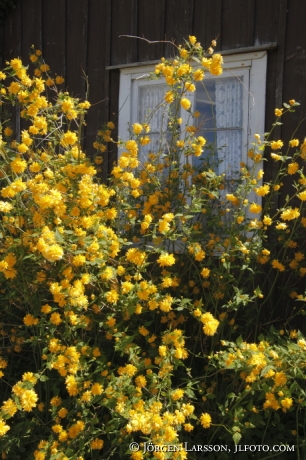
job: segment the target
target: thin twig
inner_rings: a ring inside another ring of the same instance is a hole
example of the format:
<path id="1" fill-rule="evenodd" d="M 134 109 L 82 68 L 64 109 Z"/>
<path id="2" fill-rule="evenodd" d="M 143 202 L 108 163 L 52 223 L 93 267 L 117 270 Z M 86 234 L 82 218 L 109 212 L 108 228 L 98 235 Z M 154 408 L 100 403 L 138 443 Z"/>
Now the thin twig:
<path id="1" fill-rule="evenodd" d="M 120 35 L 119 38 L 123 37 L 132 38 L 136 38 L 140 40 L 143 40 L 150 44 L 161 43 L 169 43 L 177 48 L 179 47 L 174 43 L 171 41 L 166 40 L 162 40 L 152 41 L 147 39 L 143 37 L 134 36 L 130 35 Z"/>

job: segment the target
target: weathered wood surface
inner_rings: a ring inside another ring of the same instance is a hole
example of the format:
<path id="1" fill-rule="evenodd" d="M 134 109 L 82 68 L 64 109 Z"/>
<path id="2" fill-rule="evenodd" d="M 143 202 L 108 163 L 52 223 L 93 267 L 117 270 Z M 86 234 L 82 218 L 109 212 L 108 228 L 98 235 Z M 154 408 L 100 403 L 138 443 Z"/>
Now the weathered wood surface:
<path id="1" fill-rule="evenodd" d="M 274 116 L 274 108 L 290 98 L 296 99 L 302 106 L 284 127 L 279 129 L 277 134 L 288 138 L 299 121 L 305 116 L 306 104 L 306 3 L 296 0 L 156 0 L 150 2 L 142 0 L 19 0 L 16 7 L 6 20 L 1 31 L 1 53 L 2 63 L 18 55 L 26 62 L 31 44 L 41 49 L 46 61 L 55 73 L 65 77 L 65 88 L 75 96 L 83 98 L 86 91 L 84 75 L 88 76 L 89 86 L 89 99 L 92 104 L 85 133 L 85 149 L 91 154 L 96 131 L 107 119 L 116 122 L 118 117 L 119 71 L 105 69 L 109 66 L 159 59 L 162 55 L 171 56 L 176 50 L 165 40 L 173 40 L 177 45 L 190 35 L 195 35 L 204 47 L 208 47 L 212 39 L 218 39 L 217 50 L 226 50 L 276 42 L 277 48 L 268 52 L 267 96 L 266 103 L 266 125 L 268 130 Z M 150 44 L 143 40 L 125 37 L 124 35 L 144 37 L 161 43 Z M 115 158 L 115 151 L 105 161 L 109 171 Z M 267 163 L 267 177 L 273 175 L 273 165 Z M 304 136 L 306 128 L 303 122 L 297 134 Z"/>

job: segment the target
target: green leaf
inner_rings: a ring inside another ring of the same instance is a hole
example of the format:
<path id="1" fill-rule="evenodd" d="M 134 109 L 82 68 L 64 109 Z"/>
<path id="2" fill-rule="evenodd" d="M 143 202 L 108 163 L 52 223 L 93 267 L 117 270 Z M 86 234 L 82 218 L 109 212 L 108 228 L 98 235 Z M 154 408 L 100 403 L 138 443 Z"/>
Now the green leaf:
<path id="1" fill-rule="evenodd" d="M 242 436 L 239 432 L 235 432 L 232 437 L 233 437 L 233 440 L 236 446 L 238 444 Z"/>

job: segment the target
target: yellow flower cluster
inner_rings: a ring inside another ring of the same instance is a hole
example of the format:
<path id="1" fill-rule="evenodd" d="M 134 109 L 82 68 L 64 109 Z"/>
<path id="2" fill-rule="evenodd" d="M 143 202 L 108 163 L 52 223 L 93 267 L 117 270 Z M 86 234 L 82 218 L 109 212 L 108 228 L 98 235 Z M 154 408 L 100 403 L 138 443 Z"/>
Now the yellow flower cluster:
<path id="1" fill-rule="evenodd" d="M 151 143 L 149 119 L 131 124 L 129 140 L 114 140 L 114 123 L 108 122 L 98 133 L 94 147 L 98 151 L 93 163 L 82 151 L 80 137 L 89 103 L 56 90 L 63 78 L 49 76 L 50 70 L 38 51 L 33 49 L 29 57 L 36 70 L 32 78 L 19 59 L 13 59 L 0 75 L 2 105 L 19 104 L 25 127 L 16 140 L 10 122 L 1 134 L 0 201 L 1 242 L 0 273 L 0 293 L 4 299 L 0 331 L 3 344 L 0 356 L 0 378 L 5 400 L 1 401 L 0 434 L 6 444 L 8 431 L 34 429 L 40 438 L 30 455 L 39 460 L 54 457 L 64 460 L 69 454 L 81 460 L 91 451 L 107 448 L 119 456 L 128 449 L 126 442 L 144 436 L 157 446 L 180 446 L 197 425 L 205 442 L 207 434 L 216 442 L 216 434 L 226 425 L 225 440 L 238 433 L 247 436 L 243 418 L 250 415 L 251 423 L 266 423 L 265 411 L 278 410 L 283 417 L 300 403 L 301 391 L 293 385 L 295 360 L 304 371 L 305 338 L 294 328 L 288 336 L 297 343 L 280 345 L 274 329 L 268 339 L 258 339 L 259 334 L 267 335 L 267 325 L 281 322 L 280 302 L 270 289 L 286 276 L 282 288 L 290 290 L 289 302 L 293 302 L 292 316 L 298 315 L 306 298 L 299 291 L 297 280 L 306 275 L 304 240 L 306 195 L 302 164 L 306 157 L 306 142 L 290 141 L 292 157 L 272 152 L 272 158 L 284 161 L 275 182 L 262 183 L 263 143 L 276 151 L 283 147 L 284 141 L 262 141 L 258 134 L 238 177 L 229 182 L 218 170 L 218 158 L 205 149 L 206 140 L 192 123 L 185 127 L 174 108 L 182 107 L 192 119 L 200 114 L 192 111 L 190 96 L 208 72 L 215 76 L 221 75 L 223 62 L 220 54 L 214 54 L 215 40 L 206 54 L 195 36 L 191 36 L 173 60 L 162 59 L 154 74 L 165 78 L 168 87 L 162 103 L 166 108 L 168 127 L 158 144 Z M 107 184 L 101 184 L 98 175 L 108 144 L 116 143 L 121 153 Z M 295 174 L 298 178 L 295 185 L 299 207 L 284 196 L 281 210 L 271 206 L 286 177 Z M 14 443 L 9 442 L 1 455 L 15 457 Z M 45 90 L 50 85 L 55 99 L 49 102 Z M 26 421 L 25 428 L 19 426 L 18 410 Z M 172 458 L 187 458 L 188 452 L 182 450 Z M 235 407 L 245 407 L 242 411 L 233 409 L 230 393 L 235 396 Z M 154 452 L 155 458 L 168 458 L 163 452 Z M 276 109 L 276 116 L 284 116 L 286 109 Z M 12 381 L 12 395 L 8 395 L 7 384 Z M 131 458 L 143 458 L 142 453 L 134 453 Z M 254 337 L 254 343 L 245 342 L 247 337 Z M 253 399 L 253 394 L 259 397 L 260 405 Z"/>

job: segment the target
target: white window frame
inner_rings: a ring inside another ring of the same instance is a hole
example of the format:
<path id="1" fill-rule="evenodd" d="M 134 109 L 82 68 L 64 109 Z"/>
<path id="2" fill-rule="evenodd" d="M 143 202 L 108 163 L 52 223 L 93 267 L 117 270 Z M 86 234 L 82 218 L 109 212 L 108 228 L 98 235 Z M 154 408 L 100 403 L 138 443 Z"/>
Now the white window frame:
<path id="1" fill-rule="evenodd" d="M 254 135 L 264 133 L 265 125 L 266 76 L 267 68 L 267 50 L 257 50 L 238 54 L 231 54 L 223 56 L 224 63 L 223 68 L 223 74 L 219 77 L 212 76 L 206 70 L 204 80 L 211 78 L 223 78 L 228 76 L 235 77 L 243 76 L 243 125 L 241 161 L 251 166 L 253 165 L 247 154 L 249 149 L 254 141 Z M 134 63 L 130 68 L 126 66 L 120 69 L 119 110 L 119 115 L 118 132 L 120 140 L 125 141 L 129 139 L 129 128 L 128 123 L 132 124 L 139 121 L 137 118 L 137 86 L 144 84 L 149 85 L 159 84 L 163 83 L 164 79 L 152 80 L 147 80 L 150 73 L 154 71 L 156 65 L 140 65 L 136 67 Z M 181 114 L 183 119 L 182 132 L 189 116 L 188 112 L 182 109 Z M 262 200 L 253 193 L 249 197 L 249 202 L 256 201 L 260 204 Z M 194 93 L 189 93 L 187 96 L 193 104 L 192 108 L 195 110 L 194 97 Z M 263 168 L 262 162 L 257 164 L 257 171 Z M 201 67 L 194 63 L 194 68 Z M 189 125 L 192 120 L 188 120 Z M 117 153 L 120 157 L 121 152 Z"/>
<path id="2" fill-rule="evenodd" d="M 224 64 L 224 73 L 219 77 L 211 76 L 208 71 L 205 74 L 205 79 L 214 78 L 220 78 L 228 76 L 234 76 L 247 75 L 248 87 L 243 82 L 243 115 L 244 119 L 243 150 L 242 162 L 247 160 L 247 150 L 254 138 L 254 134 L 264 132 L 266 88 L 267 51 L 257 51 L 254 52 L 223 56 Z M 143 84 L 144 79 L 146 85 L 153 84 L 160 84 L 164 81 L 161 79 L 149 81 L 145 79 L 156 69 L 154 65 L 136 66 L 120 68 L 119 112 L 119 137 L 122 141 L 129 139 L 128 122 L 133 123 L 137 122 L 137 110 L 135 110 L 137 103 L 136 87 L 138 83 Z M 192 102 L 194 96 L 191 92 L 188 96 Z M 186 111 L 182 110 L 182 115 L 186 116 Z M 245 110 L 247 110 L 248 116 L 245 118 Z"/>

